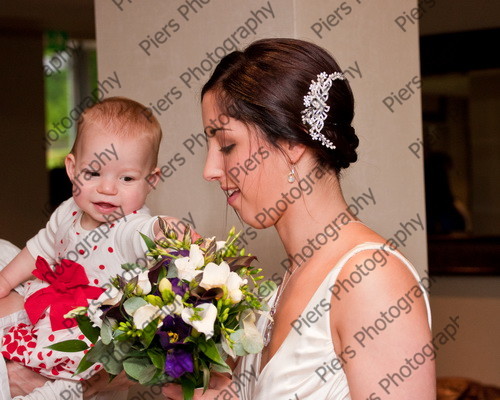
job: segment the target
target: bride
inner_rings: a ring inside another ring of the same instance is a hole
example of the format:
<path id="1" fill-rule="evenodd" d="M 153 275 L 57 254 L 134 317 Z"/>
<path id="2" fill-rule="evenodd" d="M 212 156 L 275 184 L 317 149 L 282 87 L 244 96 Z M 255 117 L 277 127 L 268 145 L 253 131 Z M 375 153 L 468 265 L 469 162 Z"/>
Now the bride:
<path id="1" fill-rule="evenodd" d="M 257 228 L 274 226 L 289 257 L 289 267 L 277 292 L 271 300 L 271 319 L 262 317 L 257 324 L 266 339 L 262 353 L 241 358 L 232 379 L 218 374 L 212 378 L 210 388 L 204 394 L 198 389 L 194 399 L 288 400 L 293 399 L 355 399 L 364 400 L 397 399 L 435 399 L 435 357 L 430 328 L 430 309 L 425 291 L 420 288 L 417 274 L 411 264 L 383 238 L 350 214 L 339 183 L 342 170 L 357 160 L 358 139 L 351 124 L 354 113 L 354 101 L 350 86 L 334 59 L 323 49 L 311 43 L 292 39 L 265 39 L 253 43 L 244 52 L 234 52 L 223 58 L 202 90 L 202 110 L 208 150 L 204 173 L 205 179 L 218 183 L 227 196 L 227 201 L 245 223 Z M 169 398 L 182 398 L 179 385 L 164 386 L 163 393 Z M 309 182 L 311 190 L 304 191 L 304 182 Z"/>

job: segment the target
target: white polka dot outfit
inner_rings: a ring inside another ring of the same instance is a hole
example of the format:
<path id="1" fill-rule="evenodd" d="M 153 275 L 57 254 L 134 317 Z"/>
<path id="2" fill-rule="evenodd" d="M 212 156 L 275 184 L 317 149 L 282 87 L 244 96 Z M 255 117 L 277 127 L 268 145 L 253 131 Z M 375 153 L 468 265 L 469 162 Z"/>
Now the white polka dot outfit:
<path id="1" fill-rule="evenodd" d="M 146 260 L 145 253 L 147 249 L 139 232 L 153 238 L 153 226 L 158 217 L 151 217 L 147 206 L 111 223 L 105 223 L 90 232 L 82 228 L 80 222 L 83 212 L 78 207 L 72 197 L 61 204 L 52 215 L 46 226 L 34 237 L 27 242 L 27 247 L 33 258 L 42 257 L 52 266 L 64 258 L 77 262 L 84 267 L 90 285 L 108 287 L 110 278 L 118 274 L 124 274 L 121 264 L 138 262 L 143 265 Z M 20 363 L 49 378 L 56 377 L 77 380 L 86 379 L 96 372 L 101 366 L 93 367 L 81 374 L 72 376 L 85 352 L 69 353 L 52 350 L 45 347 L 60 342 L 72 339 L 86 340 L 80 330 L 76 327 L 56 331 L 52 330 L 49 316 L 50 306 L 35 325 L 19 324 L 5 331 L 1 347 L 2 355 L 6 358 Z M 25 299 L 41 289 L 48 287 L 49 283 L 35 279 L 26 283 Z"/>

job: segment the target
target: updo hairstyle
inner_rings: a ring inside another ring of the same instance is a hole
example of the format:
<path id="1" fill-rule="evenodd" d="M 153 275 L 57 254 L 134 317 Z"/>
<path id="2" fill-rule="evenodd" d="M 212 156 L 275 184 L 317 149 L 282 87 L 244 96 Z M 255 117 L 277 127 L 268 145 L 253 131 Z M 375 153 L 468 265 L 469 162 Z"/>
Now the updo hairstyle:
<path id="1" fill-rule="evenodd" d="M 315 44 L 301 40 L 282 38 L 280 39 L 265 39 L 254 42 L 243 51 L 235 51 L 222 58 L 212 75 L 202 90 L 202 98 L 208 91 L 214 91 L 221 113 L 247 124 L 258 128 L 272 145 L 279 147 L 279 141 L 284 140 L 291 143 L 302 144 L 312 149 L 320 166 L 330 168 L 338 176 L 341 171 L 357 160 L 356 148 L 360 142 L 351 124 L 354 116 L 354 99 L 348 80 L 334 80 L 330 90 L 327 103 L 330 107 L 322 132 L 337 148 L 329 149 L 322 145 L 320 141 L 312 139 L 308 132 L 309 127 L 303 124 L 300 114 L 304 108 L 303 100 L 308 91 L 312 80 L 316 80 L 319 73 L 324 72 L 328 74 L 342 71 L 331 55 Z"/>

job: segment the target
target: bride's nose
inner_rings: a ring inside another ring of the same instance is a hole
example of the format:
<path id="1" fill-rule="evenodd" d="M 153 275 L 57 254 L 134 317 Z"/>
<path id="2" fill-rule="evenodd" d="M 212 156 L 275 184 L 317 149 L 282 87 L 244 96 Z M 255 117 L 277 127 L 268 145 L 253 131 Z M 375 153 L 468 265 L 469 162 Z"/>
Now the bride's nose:
<path id="1" fill-rule="evenodd" d="M 208 181 L 221 180 L 224 175 L 224 169 L 223 158 L 219 155 L 213 153 L 215 152 L 208 150 L 207 157 L 205 163 L 203 174 L 204 179 Z"/>

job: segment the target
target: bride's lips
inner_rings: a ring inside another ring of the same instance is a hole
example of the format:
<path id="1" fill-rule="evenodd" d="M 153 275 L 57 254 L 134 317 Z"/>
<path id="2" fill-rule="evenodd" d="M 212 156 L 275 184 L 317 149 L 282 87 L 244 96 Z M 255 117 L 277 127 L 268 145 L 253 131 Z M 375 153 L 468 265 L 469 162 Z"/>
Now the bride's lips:
<path id="1" fill-rule="evenodd" d="M 232 189 L 223 189 L 227 196 L 227 200 L 228 204 L 233 205 L 240 194 L 240 193 L 239 189 L 234 188 Z"/>
<path id="2" fill-rule="evenodd" d="M 99 213 L 105 214 L 109 214 L 115 211 L 115 210 L 119 207 L 111 203 L 103 202 L 94 202 L 93 204 L 96 209 Z"/>

